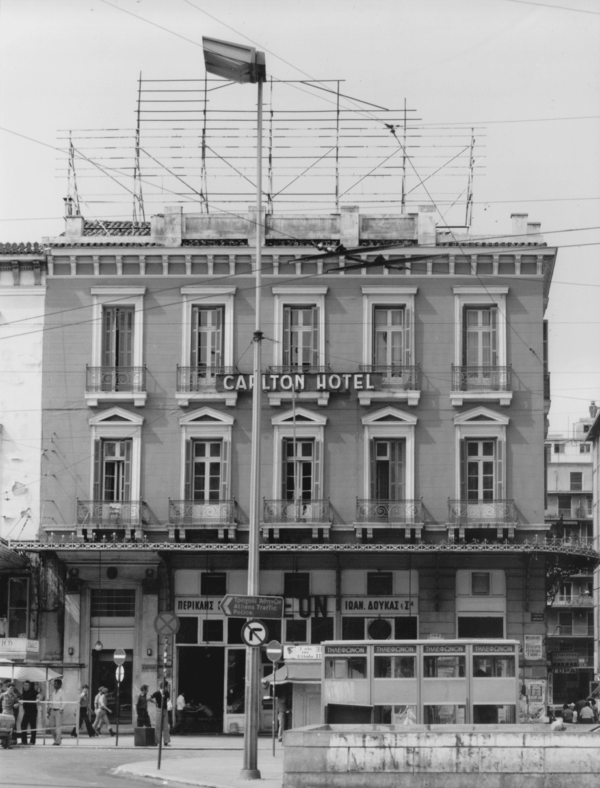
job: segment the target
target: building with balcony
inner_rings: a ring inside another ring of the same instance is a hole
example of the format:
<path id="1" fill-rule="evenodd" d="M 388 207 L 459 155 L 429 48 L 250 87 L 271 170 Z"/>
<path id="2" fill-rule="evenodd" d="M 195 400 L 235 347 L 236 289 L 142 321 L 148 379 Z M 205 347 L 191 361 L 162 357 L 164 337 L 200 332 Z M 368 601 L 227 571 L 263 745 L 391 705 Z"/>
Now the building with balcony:
<path id="1" fill-rule="evenodd" d="M 582 572 L 578 569 L 572 576 L 566 575 L 561 583 L 550 592 L 547 614 L 547 645 L 550 668 L 551 698 L 556 705 L 589 696 L 594 674 L 594 647 L 595 637 L 594 612 L 593 566 Z M 545 445 L 546 483 L 546 501 L 545 518 L 555 536 L 567 540 L 572 539 L 579 543 L 594 544 L 592 492 L 592 461 L 591 446 L 588 437 L 592 422 L 592 418 L 582 418 L 576 422 L 570 434 L 548 434 Z"/>
<path id="2" fill-rule="evenodd" d="M 548 399 L 542 319 L 556 255 L 524 215 L 515 215 L 510 235 L 488 239 L 459 228 L 437 228 L 431 207 L 404 217 L 361 215 L 355 207 L 342 207 L 341 213 L 322 216 L 184 214 L 172 207 L 145 224 L 95 222 L 68 215 L 64 234 L 48 239 L 42 381 L 43 506 L 40 537 L 13 546 L 56 563 L 60 571 L 62 657 L 66 687 L 114 685 L 113 650 L 122 647 L 127 655 L 121 696 L 126 708 L 140 683 L 157 686 L 163 651 L 152 624 L 158 611 L 174 610 L 182 621 L 168 669 L 176 687 L 212 707 L 214 731 L 242 731 L 244 724 L 245 653 L 238 619 L 224 617 L 219 606 L 224 593 L 246 593 L 250 491 L 251 399 L 254 384 L 262 391 L 260 593 L 284 596 L 285 617 L 269 623 L 270 636 L 288 645 L 314 645 L 331 638 L 509 637 L 524 643 L 520 667 L 525 682 L 546 682 L 545 619 L 547 587 L 559 589 L 565 566 L 583 573 L 595 565 L 597 553 L 584 539 L 552 537 L 544 512 L 543 438 Z M 263 233 L 263 369 L 259 382 L 250 375 L 254 324 L 254 246 L 257 232 Z M 308 723 L 316 702 L 307 683 L 302 714 Z"/>
<path id="3" fill-rule="evenodd" d="M 598 550 L 600 534 L 600 411 L 594 400 L 589 407 L 591 425 L 586 438 L 591 443 L 592 493 L 592 514 L 594 545 Z M 599 693 L 597 687 L 600 683 L 600 574 L 597 566 L 593 576 L 594 618 L 594 668 L 595 694 Z"/>

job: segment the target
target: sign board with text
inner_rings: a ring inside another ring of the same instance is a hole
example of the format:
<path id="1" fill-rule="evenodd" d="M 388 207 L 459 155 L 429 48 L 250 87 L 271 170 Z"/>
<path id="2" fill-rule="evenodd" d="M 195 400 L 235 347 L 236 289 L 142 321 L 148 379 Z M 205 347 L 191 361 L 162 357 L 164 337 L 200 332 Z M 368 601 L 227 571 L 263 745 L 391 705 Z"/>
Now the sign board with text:
<path id="1" fill-rule="evenodd" d="M 322 660 L 322 645 L 284 645 L 283 649 L 284 653 L 283 655 L 285 660 Z"/>
<path id="2" fill-rule="evenodd" d="M 221 602 L 221 610 L 225 616 L 244 618 L 271 619 L 279 619 L 283 617 L 283 609 L 284 601 L 282 597 L 268 596 L 238 595 L 226 595 Z"/>

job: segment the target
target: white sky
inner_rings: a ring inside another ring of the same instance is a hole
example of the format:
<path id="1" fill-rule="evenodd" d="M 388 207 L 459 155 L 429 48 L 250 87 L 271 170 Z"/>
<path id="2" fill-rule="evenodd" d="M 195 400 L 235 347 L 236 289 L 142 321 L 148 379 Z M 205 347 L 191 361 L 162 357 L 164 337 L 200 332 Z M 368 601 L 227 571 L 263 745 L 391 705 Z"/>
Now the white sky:
<path id="1" fill-rule="evenodd" d="M 486 125 L 486 167 L 475 179 L 474 233 L 510 233 L 510 213 L 527 212 L 531 221 L 540 221 L 548 243 L 560 245 L 549 309 L 552 388 L 551 430 L 565 430 L 586 413 L 591 398 L 600 405 L 600 230 L 582 230 L 600 227 L 600 0 L 353 0 L 40 0 L 0 0 L 0 126 L 49 145 L 60 145 L 58 129 L 132 128 L 139 72 L 146 78 L 203 78 L 202 35 L 246 43 L 244 34 L 266 51 L 268 74 L 281 79 L 344 79 L 342 91 L 388 108 L 401 106 L 404 97 L 424 124 L 479 123 Z M 0 241 L 37 241 L 62 232 L 62 200 L 67 190 L 56 150 L 0 130 Z M 97 206 L 95 216 L 131 218 L 130 205 Z M 298 91 L 299 106 L 308 99 Z"/>

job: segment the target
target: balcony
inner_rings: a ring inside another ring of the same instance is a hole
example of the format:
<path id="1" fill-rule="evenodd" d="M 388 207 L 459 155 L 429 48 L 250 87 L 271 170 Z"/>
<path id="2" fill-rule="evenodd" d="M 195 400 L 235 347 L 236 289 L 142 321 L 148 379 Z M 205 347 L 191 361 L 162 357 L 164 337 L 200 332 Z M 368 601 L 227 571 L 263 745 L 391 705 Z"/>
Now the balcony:
<path id="1" fill-rule="evenodd" d="M 405 500 L 357 499 L 356 508 L 356 521 L 355 526 L 357 538 L 362 540 L 364 534 L 368 540 L 372 539 L 374 530 L 382 529 L 404 530 L 405 539 L 410 539 L 413 531 L 417 539 L 420 539 L 423 526 L 423 508 L 421 500 Z"/>
<path id="2" fill-rule="evenodd" d="M 293 399 L 299 402 L 313 401 L 322 408 L 329 404 L 330 392 L 325 390 L 298 390 L 299 384 L 295 380 L 298 376 L 309 375 L 329 375 L 331 371 L 328 365 L 321 366 L 285 365 L 283 366 L 269 366 L 266 377 L 268 381 L 268 374 L 290 377 L 289 386 L 284 390 L 280 390 L 268 393 L 269 404 L 274 407 L 279 407 L 285 401 L 289 402 Z"/>
<path id="3" fill-rule="evenodd" d="M 175 540 L 176 536 L 180 536 L 181 531 L 195 531 L 218 530 L 218 540 L 223 541 L 226 533 L 229 540 L 234 540 L 237 525 L 235 516 L 236 512 L 236 504 L 235 499 L 210 501 L 178 500 L 169 499 L 169 540 Z"/>
<path id="4" fill-rule="evenodd" d="M 88 405 L 92 407 L 97 407 L 100 401 L 133 402 L 135 407 L 143 407 L 147 399 L 146 384 L 146 366 L 134 367 L 122 367 L 110 366 L 98 367 L 86 366 L 86 387 L 85 398 Z"/>
<path id="5" fill-rule="evenodd" d="M 466 529 L 483 529 L 496 530 L 498 539 L 502 539 L 504 535 L 504 530 L 508 530 L 508 538 L 513 540 L 516 524 L 516 517 L 514 500 L 507 500 L 494 499 L 490 500 L 448 500 L 449 509 L 447 526 L 449 540 L 454 540 L 454 530 L 458 529 L 460 539 L 464 539 Z"/>
<path id="6" fill-rule="evenodd" d="M 366 391 L 358 393 L 360 405 L 369 406 L 373 400 L 388 401 L 405 401 L 410 406 L 417 406 L 420 398 L 420 392 L 421 378 L 419 365 L 359 365 L 360 372 L 370 374 L 381 374 L 381 389 L 377 391 Z"/>
<path id="7" fill-rule="evenodd" d="M 552 604 L 552 607 L 576 607 L 593 608 L 594 602 L 592 595 L 583 593 L 585 594 L 560 595 L 556 596 Z"/>
<path id="8" fill-rule="evenodd" d="M 454 406 L 462 406 L 465 401 L 498 401 L 501 406 L 509 406 L 512 400 L 511 380 L 512 366 L 452 366 L 452 385 L 450 395 L 451 401 Z"/>
<path id="9" fill-rule="evenodd" d="M 331 525 L 330 504 L 329 500 L 271 500 L 264 499 L 262 532 L 264 537 L 268 539 L 270 532 L 275 540 L 279 539 L 281 530 L 304 529 L 311 530 L 313 539 L 318 540 L 320 530 L 324 539 L 328 541 Z"/>
<path id="10" fill-rule="evenodd" d="M 234 407 L 237 402 L 237 392 L 217 389 L 217 376 L 232 375 L 239 373 L 237 368 L 220 366 L 209 367 L 205 366 L 193 367 L 183 367 L 178 365 L 176 381 L 176 399 L 179 405 L 187 407 L 190 402 L 224 400 L 227 407 Z"/>
<path id="11" fill-rule="evenodd" d="M 143 527 L 149 522 L 149 518 L 145 503 L 141 500 L 131 501 L 101 501 L 97 500 L 87 501 L 77 499 L 77 517 L 76 528 L 78 537 L 83 537 L 83 531 L 85 530 L 89 539 L 91 531 L 97 530 L 111 532 L 123 531 L 133 533 L 134 539 L 141 539 Z"/>
<path id="12" fill-rule="evenodd" d="M 567 508 L 563 508 L 554 506 L 545 510 L 545 517 L 548 519 L 559 520 L 557 519 L 570 520 L 581 519 L 592 520 L 592 510 L 585 507 L 580 507 L 574 506 Z"/>

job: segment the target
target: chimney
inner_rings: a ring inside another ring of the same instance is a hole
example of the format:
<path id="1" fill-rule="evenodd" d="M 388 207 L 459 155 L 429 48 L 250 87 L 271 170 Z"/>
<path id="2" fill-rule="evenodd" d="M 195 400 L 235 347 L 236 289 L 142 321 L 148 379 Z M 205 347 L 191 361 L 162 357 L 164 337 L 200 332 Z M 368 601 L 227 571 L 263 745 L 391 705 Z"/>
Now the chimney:
<path id="1" fill-rule="evenodd" d="M 164 218 L 165 226 L 164 224 L 165 233 L 164 242 L 165 246 L 174 247 L 180 247 L 182 242 L 183 230 L 183 211 L 182 206 L 166 206 Z"/>
<path id="2" fill-rule="evenodd" d="M 515 236 L 512 240 L 517 242 L 526 240 L 525 236 L 527 235 L 528 227 L 527 222 L 528 214 L 524 213 L 515 213 L 511 214 L 512 226 L 512 235 Z M 516 237 L 518 236 L 523 236 L 520 238 Z"/>
<path id="3" fill-rule="evenodd" d="M 527 228 L 527 237 L 529 241 L 534 242 L 541 242 L 542 238 L 541 233 L 541 223 L 537 222 L 528 222 L 526 226 Z"/>
<path id="4" fill-rule="evenodd" d="M 343 246 L 352 248 L 359 246 L 359 227 L 360 221 L 359 210 L 359 206 L 349 205 L 342 205 L 340 217 L 340 242 Z"/>
<path id="5" fill-rule="evenodd" d="M 79 215 L 67 215 L 65 218 L 65 237 L 70 240 L 73 240 L 82 238 L 84 233 L 84 218 Z"/>
<path id="6" fill-rule="evenodd" d="M 418 235 L 418 245 L 432 247 L 436 246 L 436 209 L 434 205 L 420 205 L 418 208 L 417 231 Z"/>
<path id="7" fill-rule="evenodd" d="M 598 407 L 595 402 L 596 401 L 592 401 L 589 407 L 589 411 L 590 415 L 591 418 L 595 418 L 598 412 Z"/>

